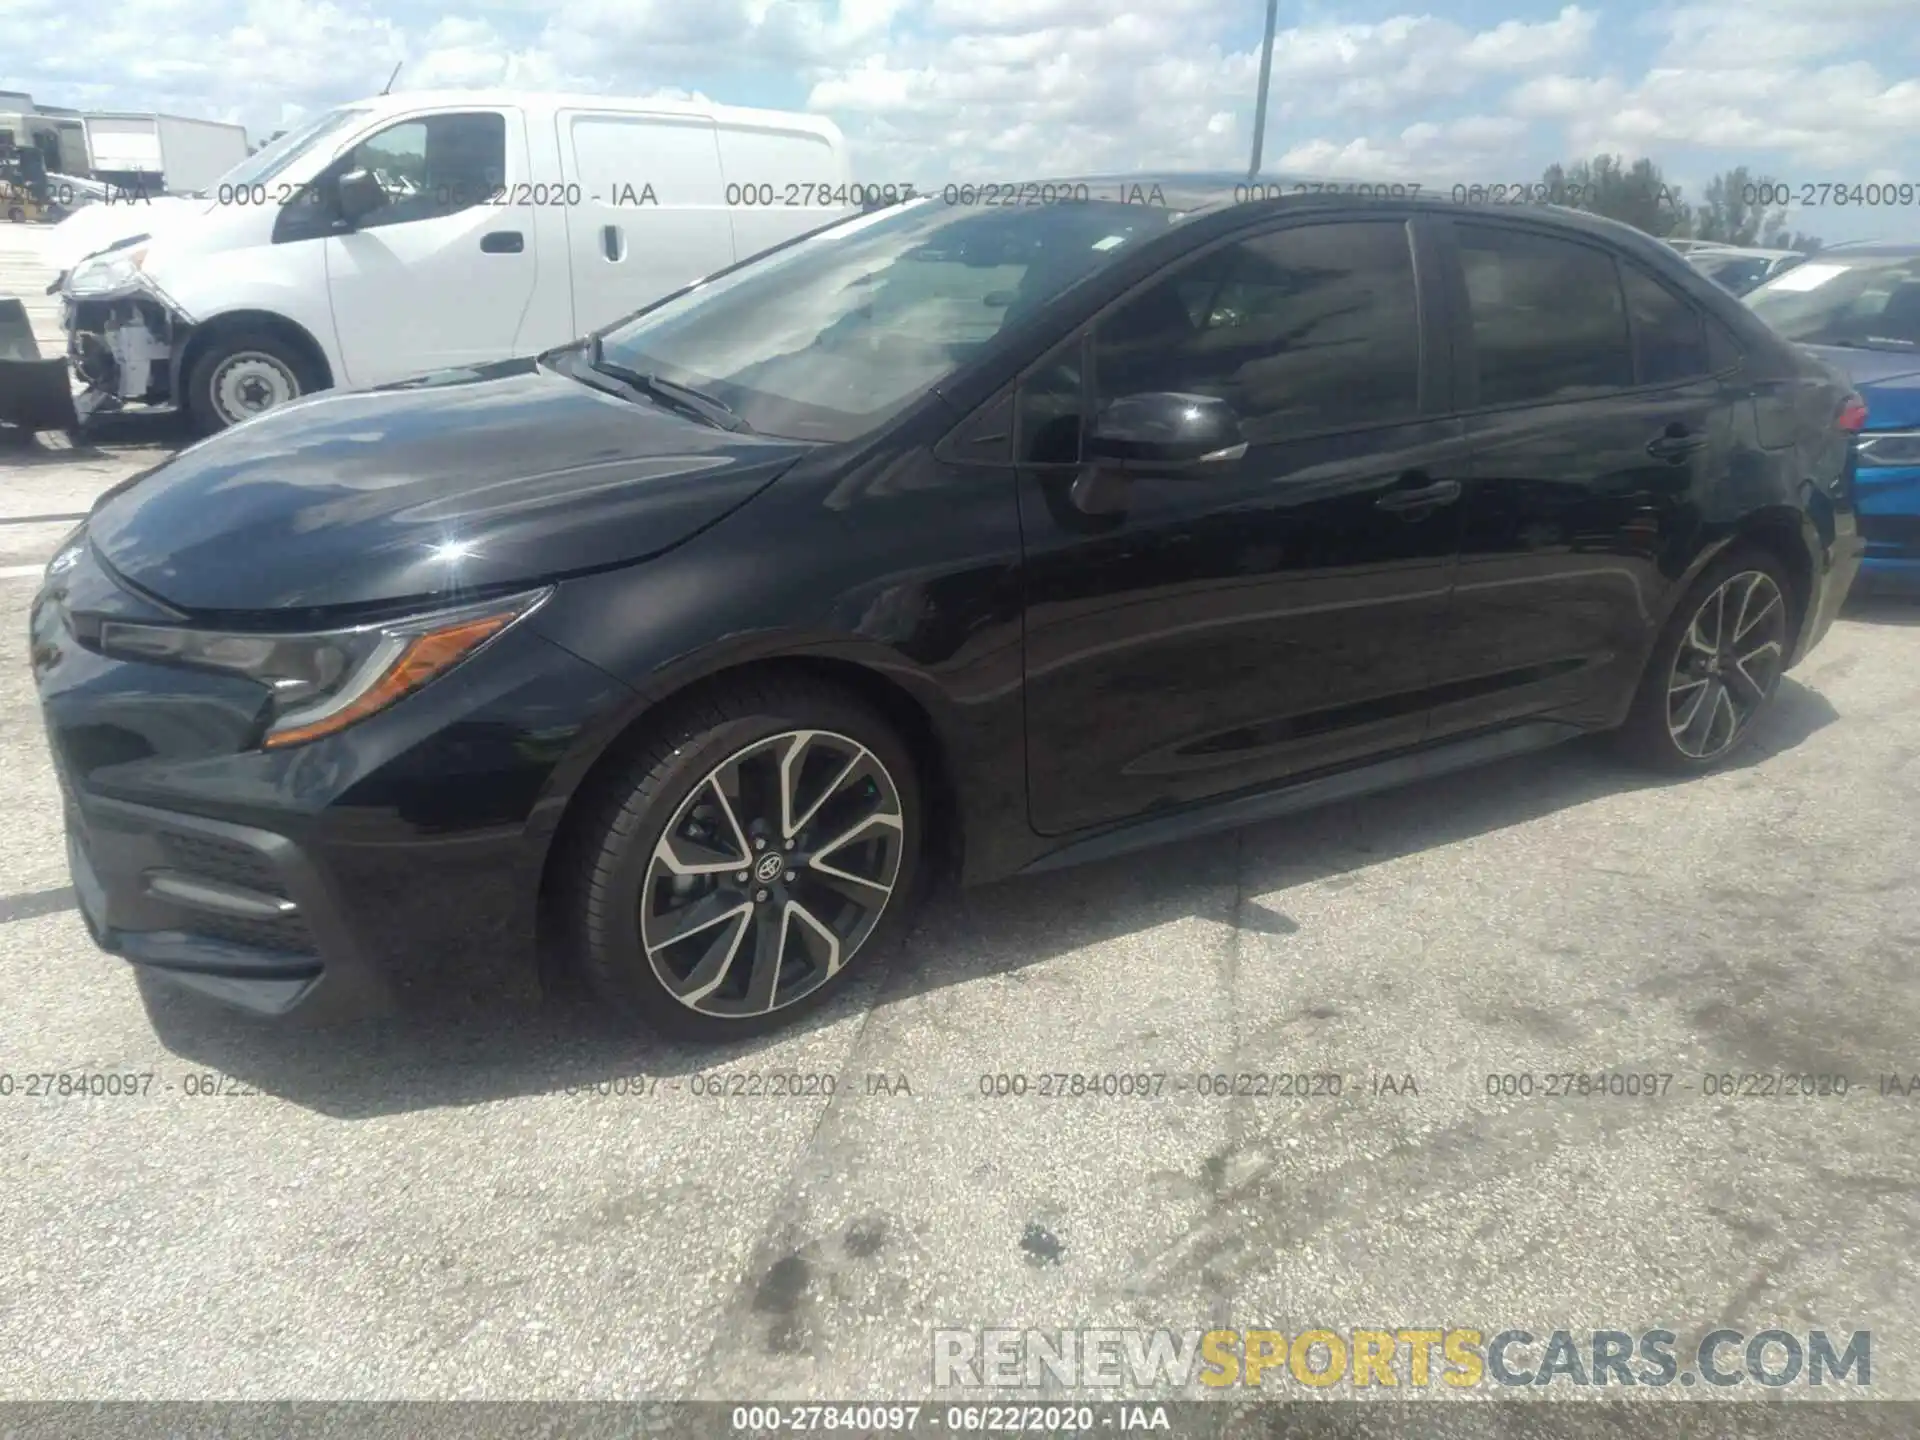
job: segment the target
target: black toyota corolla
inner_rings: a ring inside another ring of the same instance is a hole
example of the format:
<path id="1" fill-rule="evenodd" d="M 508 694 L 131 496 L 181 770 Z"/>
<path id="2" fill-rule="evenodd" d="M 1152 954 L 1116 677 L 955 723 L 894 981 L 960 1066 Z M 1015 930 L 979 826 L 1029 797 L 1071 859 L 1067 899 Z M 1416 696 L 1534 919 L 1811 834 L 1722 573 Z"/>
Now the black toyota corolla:
<path id="1" fill-rule="evenodd" d="M 264 1014 L 341 1014 L 541 980 L 539 955 L 565 954 L 606 1006 L 682 1037 L 742 1035 L 815 1006 L 903 928 L 920 881 L 942 868 L 974 883 L 1225 828 L 1604 730 L 1652 764 L 1703 771 L 1735 753 L 1788 669 L 1824 634 L 1859 562 L 1852 492 L 1859 397 L 1656 241 L 1590 216 L 1316 192 L 1248 200 L 1230 179 L 1134 177 L 1011 191 L 1004 206 L 920 199 L 848 220 L 720 273 L 588 339 L 536 357 L 280 409 L 188 449 L 105 497 L 52 562 L 32 613 L 32 661 L 65 800 L 73 882 L 94 938 L 144 971 Z"/>

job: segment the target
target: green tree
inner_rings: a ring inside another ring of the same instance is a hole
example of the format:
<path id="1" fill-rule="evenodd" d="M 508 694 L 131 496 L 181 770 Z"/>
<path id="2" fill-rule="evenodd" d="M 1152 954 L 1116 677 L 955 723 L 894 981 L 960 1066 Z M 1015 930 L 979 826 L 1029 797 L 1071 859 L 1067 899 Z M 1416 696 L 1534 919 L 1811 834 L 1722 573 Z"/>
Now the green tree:
<path id="1" fill-rule="evenodd" d="M 1761 231 L 1760 245 L 1765 248 L 1797 250 L 1809 254 L 1817 253 L 1823 243 L 1817 236 L 1794 230 L 1786 223 L 1784 211 L 1777 210 L 1769 215 Z"/>
<path id="2" fill-rule="evenodd" d="M 1822 246 L 1818 237 L 1789 228 L 1784 203 L 1778 203 L 1788 188 L 1763 175 L 1754 175 L 1743 165 L 1717 175 L 1708 184 L 1695 220 L 1697 238 L 1729 244 L 1815 252 Z"/>
<path id="3" fill-rule="evenodd" d="M 1667 183 L 1659 166 L 1643 156 L 1628 166 L 1620 156 L 1601 154 L 1586 160 L 1548 166 L 1541 179 L 1545 199 L 1625 222 L 1655 236 L 1667 237 L 1687 234 L 1691 221 L 1691 209 L 1683 200 L 1680 188 Z"/>

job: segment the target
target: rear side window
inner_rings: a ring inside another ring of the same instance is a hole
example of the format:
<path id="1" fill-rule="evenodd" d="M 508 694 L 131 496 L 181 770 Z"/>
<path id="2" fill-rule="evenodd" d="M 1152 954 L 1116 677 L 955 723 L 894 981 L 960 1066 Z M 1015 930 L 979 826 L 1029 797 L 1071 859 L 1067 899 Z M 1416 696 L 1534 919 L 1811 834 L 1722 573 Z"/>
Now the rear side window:
<path id="1" fill-rule="evenodd" d="M 1661 284 L 1629 264 L 1621 267 L 1628 308 L 1632 319 L 1636 374 L 1641 384 L 1670 383 L 1704 375 L 1710 372 L 1705 329 L 1699 312 Z"/>
<path id="2" fill-rule="evenodd" d="M 1476 353 L 1479 404 L 1493 405 L 1572 400 L 1632 386 L 1634 377 L 1626 307 L 1614 259 L 1603 250 L 1527 230 L 1463 224 L 1456 226 L 1470 309 L 1470 322 Z"/>
<path id="3" fill-rule="evenodd" d="M 1295 227 L 1223 247 L 1181 266 L 1104 317 L 1096 329 L 1094 372 L 1100 402 L 1148 391 L 1193 392 L 1221 397 L 1236 407 L 1248 440 L 1259 443 L 1330 430 L 1358 428 L 1412 418 L 1419 413 L 1420 326 L 1409 229 L 1400 221 L 1361 221 Z"/>

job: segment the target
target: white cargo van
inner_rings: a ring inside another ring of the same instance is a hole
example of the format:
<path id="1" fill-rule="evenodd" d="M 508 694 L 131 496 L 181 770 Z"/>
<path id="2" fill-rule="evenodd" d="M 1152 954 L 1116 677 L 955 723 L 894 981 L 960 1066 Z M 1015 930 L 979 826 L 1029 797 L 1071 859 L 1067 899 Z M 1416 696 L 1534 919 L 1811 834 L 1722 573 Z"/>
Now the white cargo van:
<path id="1" fill-rule="evenodd" d="M 60 279 L 71 358 L 86 387 L 81 414 L 131 404 L 184 406 L 203 431 L 213 431 L 320 388 L 372 386 L 439 369 L 477 365 L 565 343 L 712 272 L 861 206 L 839 129 L 821 117 L 699 104 L 494 91 L 392 94 L 341 107 L 278 139 L 191 200 L 87 206 L 54 230 L 51 251 L 75 257 Z"/>

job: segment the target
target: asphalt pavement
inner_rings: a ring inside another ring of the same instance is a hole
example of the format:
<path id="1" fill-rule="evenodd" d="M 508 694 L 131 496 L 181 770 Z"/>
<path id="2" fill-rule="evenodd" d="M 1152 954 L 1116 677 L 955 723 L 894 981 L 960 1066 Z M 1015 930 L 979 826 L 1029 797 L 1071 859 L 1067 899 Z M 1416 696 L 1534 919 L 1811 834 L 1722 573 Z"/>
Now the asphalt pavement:
<path id="1" fill-rule="evenodd" d="M 1920 1400 L 1920 1099 L 1882 1095 L 1883 1076 L 1920 1074 L 1920 604 L 1857 605 L 1790 681 L 1743 764 L 1688 783 L 1651 783 L 1585 743 L 1197 844 L 934 899 L 902 954 L 813 1021 L 764 1041 L 699 1052 L 619 1033 L 575 1002 L 427 1023 L 288 1032 L 140 990 L 126 965 L 93 949 L 72 906 L 57 800 L 25 659 L 32 573 L 96 493 L 178 443 L 165 426 L 119 432 L 97 449 L 0 450 L 0 1194 L 0 1399 L 925 1397 L 936 1329 L 1138 1327 L 1608 1329 L 1873 1331 L 1873 1394 Z M 1497 1076 L 1627 1073 L 1671 1076 L 1657 1096 L 1499 1097 Z M 1709 1096 L 1706 1076 L 1782 1073 L 1846 1076 L 1845 1096 Z M 30 1095 L 28 1076 L 142 1076 L 134 1095 Z M 1326 1076 L 1306 1098 L 1230 1077 Z M 1102 1092 L 1119 1075 L 1160 1077 L 1145 1095 Z M 778 1074 L 799 1094 L 731 1094 Z"/>

